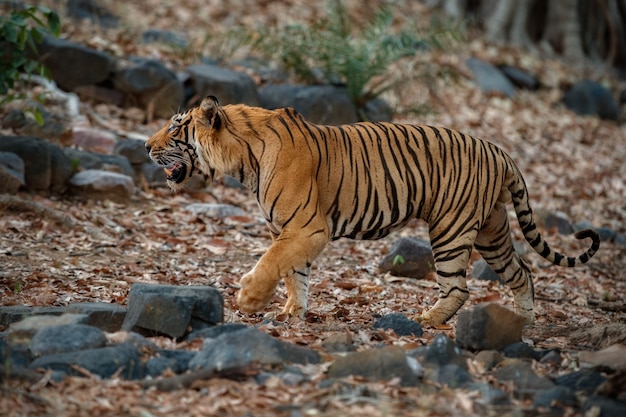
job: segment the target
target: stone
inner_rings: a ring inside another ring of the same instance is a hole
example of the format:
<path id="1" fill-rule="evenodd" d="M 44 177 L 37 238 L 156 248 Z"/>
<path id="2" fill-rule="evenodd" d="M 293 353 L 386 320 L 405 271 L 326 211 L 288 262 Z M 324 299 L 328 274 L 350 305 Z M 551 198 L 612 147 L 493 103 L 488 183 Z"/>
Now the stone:
<path id="1" fill-rule="evenodd" d="M 501 277 L 493 270 L 485 260 L 481 258 L 476 261 L 472 264 L 471 277 L 474 278 L 485 281 L 491 281 L 498 282 L 501 284 L 505 284 Z"/>
<path id="2" fill-rule="evenodd" d="M 133 168 L 127 158 L 119 155 L 111 155 L 94 152 L 85 151 L 74 148 L 65 148 L 64 153 L 70 158 L 72 166 L 74 166 L 80 170 L 101 170 L 120 173 L 131 177 L 135 174 Z"/>
<path id="3" fill-rule="evenodd" d="M 581 392 L 586 395 L 590 395 L 594 393 L 598 387 L 606 381 L 606 379 L 598 370 L 592 369 L 581 369 L 583 370 L 576 371 L 553 378 L 553 382 L 557 385 L 567 387 L 576 392 Z"/>
<path id="4" fill-rule="evenodd" d="M 85 151 L 89 151 L 104 154 L 112 154 L 118 141 L 117 136 L 111 132 L 99 129 L 84 127 L 74 127 L 72 130 L 72 143 Z"/>
<path id="5" fill-rule="evenodd" d="M 192 358 L 196 355 L 196 351 L 176 350 L 160 350 L 155 357 L 150 358 L 146 363 L 146 372 L 147 376 L 155 377 L 163 374 L 164 371 L 169 370 L 177 374 L 183 373 L 188 370 L 188 365 Z"/>
<path id="6" fill-rule="evenodd" d="M 117 70 L 113 76 L 113 83 L 116 89 L 126 94 L 127 104 L 137 107 L 149 109 L 154 117 L 169 118 L 176 110 L 181 108 L 184 96 L 184 86 L 175 73 L 171 71 L 159 61 L 142 59 L 126 68 Z"/>
<path id="7" fill-rule="evenodd" d="M 289 107 L 293 108 L 309 121 L 314 123 L 326 125 L 338 125 L 358 122 L 359 120 L 356 107 L 344 89 L 339 87 L 324 85 L 319 86 L 315 85 L 310 86 L 283 84 L 267 85 L 259 89 L 259 94 L 262 107 L 270 109 Z"/>
<path id="8" fill-rule="evenodd" d="M 66 312 L 65 308 L 60 306 L 38 307 L 16 305 L 14 306 L 0 306 L 0 327 L 7 327 L 11 324 L 19 321 L 28 317 L 45 315 L 54 316 L 60 316 Z"/>
<path id="9" fill-rule="evenodd" d="M 15 194 L 21 187 L 25 185 L 25 178 L 24 174 L 25 172 L 24 163 L 20 157 L 16 154 L 11 152 L 0 152 L 0 194 L 6 193 L 11 194 Z"/>
<path id="10" fill-rule="evenodd" d="M 33 358 L 28 344 L 19 344 L 11 343 L 7 340 L 6 333 L 0 333 L 0 362 L 2 365 L 0 369 L 3 375 L 3 381 L 5 376 L 12 371 L 20 370 L 28 368 L 29 364 L 32 362 Z"/>
<path id="11" fill-rule="evenodd" d="M 353 375 L 361 376 L 370 381 L 377 382 L 383 380 L 387 381 L 395 378 L 399 379 L 402 385 L 407 386 L 416 386 L 420 384 L 421 378 L 423 371 L 417 361 L 406 354 L 402 348 L 395 346 L 390 346 L 379 349 L 371 349 L 359 352 L 352 353 L 342 356 L 336 358 L 328 370 L 328 378 L 341 378 Z"/>
<path id="12" fill-rule="evenodd" d="M 316 364 L 322 362 L 319 354 L 312 350 L 286 343 L 276 339 L 264 332 L 253 328 L 248 328 L 237 331 L 225 333 L 214 339 L 205 339 L 202 348 L 189 363 L 189 369 L 209 369 L 219 371 L 224 371 L 248 368 L 255 364 L 265 366 L 281 366 L 286 363 L 309 364 Z"/>
<path id="13" fill-rule="evenodd" d="M 554 383 L 547 378 L 537 375 L 532 368 L 531 364 L 522 360 L 511 360 L 513 361 L 503 366 L 495 371 L 495 376 L 502 381 L 509 381 L 513 383 L 513 389 L 516 397 L 521 399 L 530 398 L 543 391 L 548 390 L 554 387 Z"/>
<path id="14" fill-rule="evenodd" d="M 582 415 L 587 416 L 614 417 L 622 417 L 626 415 L 626 401 L 615 399 L 596 396 L 588 397 L 582 406 Z"/>
<path id="15" fill-rule="evenodd" d="M 33 191 L 45 191 L 60 192 L 66 189 L 66 184 L 72 173 L 72 169 L 70 161 L 59 146 L 38 138 L 26 136 L 0 136 L 0 151 L 9 152 L 16 154 L 21 158 L 24 164 L 24 173 L 26 188 Z"/>
<path id="16" fill-rule="evenodd" d="M 87 19 L 105 28 L 112 28 L 116 27 L 119 21 L 119 17 L 118 17 L 106 8 L 101 5 L 95 0 L 68 0 L 66 8 L 68 17 L 78 20 Z"/>
<path id="17" fill-rule="evenodd" d="M 27 317 L 20 321 L 9 325 L 8 336 L 9 343 L 30 344 L 33 337 L 40 329 L 64 325 L 75 324 L 87 324 L 88 320 L 87 316 L 80 314 L 74 314 L 66 313 L 58 316 L 54 315 L 40 315 Z"/>
<path id="18" fill-rule="evenodd" d="M 322 342 L 322 346 L 326 351 L 331 352 L 349 352 L 354 350 L 353 340 L 352 336 L 348 330 L 344 332 L 340 332 L 334 333 L 326 337 Z"/>
<path id="19" fill-rule="evenodd" d="M 373 122 L 391 122 L 393 118 L 394 114 L 393 110 L 389 104 L 385 100 L 381 98 L 376 98 L 366 102 L 363 106 L 358 108 L 359 119 L 362 121 Z"/>
<path id="20" fill-rule="evenodd" d="M 60 326 L 46 327 L 38 330 L 31 340 L 30 347 L 33 356 L 37 357 L 60 353 L 71 352 L 102 347 L 106 345 L 107 339 L 103 331 L 95 327 L 83 324 L 69 324 Z"/>
<path id="21" fill-rule="evenodd" d="M 393 314 L 389 314 L 379 318 L 374 322 L 373 328 L 378 329 L 391 329 L 399 336 L 414 336 L 419 337 L 423 335 L 423 330 L 420 324 L 410 319 L 399 313 L 395 313 Z"/>
<path id="22" fill-rule="evenodd" d="M 30 364 L 29 369 L 35 370 L 39 369 L 60 371 L 68 375 L 72 375 L 79 376 L 83 375 L 78 369 L 83 368 L 90 372 L 103 378 L 109 378 L 118 372 L 122 378 L 131 379 L 136 379 L 143 378 L 145 374 L 144 367 L 138 350 L 129 344 L 119 344 L 119 345 L 83 350 L 76 352 L 61 353 L 39 357 Z"/>
<path id="23" fill-rule="evenodd" d="M 516 87 L 534 91 L 539 88 L 539 81 L 536 76 L 530 74 L 525 71 L 510 65 L 502 65 L 497 67 Z"/>
<path id="24" fill-rule="evenodd" d="M 201 215 L 206 216 L 212 218 L 222 218 L 232 216 L 242 216 L 247 215 L 245 211 L 238 207 L 227 204 L 205 203 L 193 203 L 186 206 L 185 209 L 196 215 Z"/>
<path id="25" fill-rule="evenodd" d="M 447 336 L 441 333 L 436 335 L 432 342 L 427 347 L 423 353 L 423 362 L 425 366 L 438 368 L 450 364 L 456 364 L 466 369 L 467 369 L 467 361 L 465 357 L 461 352 L 457 344 Z"/>
<path id="26" fill-rule="evenodd" d="M 470 58 L 465 61 L 466 65 L 474 75 L 474 80 L 483 92 L 488 93 L 497 93 L 511 98 L 515 93 L 515 87 L 511 81 L 497 68 L 490 64 L 482 60 L 475 58 Z"/>
<path id="27" fill-rule="evenodd" d="M 470 385 L 474 381 L 467 368 L 453 363 L 441 366 L 437 368 L 436 380 L 439 384 L 443 384 L 453 389 L 464 388 Z"/>
<path id="28" fill-rule="evenodd" d="M 163 167 L 151 161 L 143 164 L 142 165 L 141 171 L 145 178 L 147 182 L 151 187 L 162 186 L 166 186 L 166 175 L 163 169 Z"/>
<path id="29" fill-rule="evenodd" d="M 145 145 L 145 141 L 138 139 L 125 139 L 117 142 L 114 149 L 114 153 L 118 155 L 124 156 L 131 164 L 135 165 L 139 165 L 150 161 L 150 158 L 146 149 Z"/>
<path id="30" fill-rule="evenodd" d="M 619 118 L 620 108 L 615 100 L 611 91 L 602 85 L 592 80 L 582 80 L 571 87 L 564 95 L 562 100 L 565 106 L 569 109 L 580 115 L 596 115 L 603 119 L 618 121 Z"/>
<path id="31" fill-rule="evenodd" d="M 120 203 L 128 202 L 135 191 L 135 187 L 132 177 L 123 174 L 101 170 L 95 170 L 89 169 L 77 173 L 70 179 L 69 183 L 72 193 L 83 198 L 97 200 L 109 200 Z"/>
<path id="32" fill-rule="evenodd" d="M 211 287 L 205 286 L 184 286 L 139 284 L 134 284 L 131 288 L 128 298 L 128 310 L 122 328 L 124 330 L 134 330 L 140 332 L 166 335 L 170 337 L 179 338 L 186 334 L 192 317 L 196 318 L 210 324 L 215 324 L 223 321 L 223 299 L 219 291 Z"/>
<path id="33" fill-rule="evenodd" d="M 114 59 L 107 53 L 62 39 L 46 36 L 41 44 L 37 46 L 39 61 L 49 69 L 53 79 L 62 90 L 72 91 L 78 86 L 98 84 L 108 79 L 115 65 Z"/>
<path id="34" fill-rule="evenodd" d="M 525 323 L 525 319 L 500 305 L 492 303 L 483 303 L 469 309 L 462 310 L 458 315 L 456 331 L 456 340 L 459 346 L 465 349 L 474 350 L 499 350 L 506 346 L 516 342 L 521 341 L 523 327 Z"/>
<path id="35" fill-rule="evenodd" d="M 579 359 L 581 363 L 585 363 L 597 366 L 603 366 L 618 371 L 626 371 L 626 345 L 622 344 L 616 344 L 596 352 L 588 351 L 583 351 L 579 353 Z"/>
<path id="36" fill-rule="evenodd" d="M 88 318 L 88 324 L 98 328 L 106 332 L 115 332 L 120 330 L 126 314 L 127 309 L 124 307 L 113 303 L 93 302 L 88 302 L 84 303 L 75 303 L 69 304 L 66 308 L 66 312 L 70 313 L 86 315 Z"/>
<path id="37" fill-rule="evenodd" d="M 399 239 L 394 243 L 389 251 L 380 262 L 378 266 L 381 273 L 388 272 L 395 276 L 412 277 L 412 278 L 425 279 L 436 271 L 434 259 L 430 242 L 422 239 L 404 237 Z"/>
<path id="38" fill-rule="evenodd" d="M 523 341 L 519 341 L 506 346 L 502 348 L 502 352 L 504 356 L 510 358 L 527 359 L 531 359 L 539 361 L 543 355 L 543 353 L 535 350 L 529 345 Z"/>
<path id="39" fill-rule="evenodd" d="M 481 365 L 484 370 L 488 370 L 494 367 L 498 364 L 504 359 L 504 355 L 498 351 L 494 350 L 484 350 L 477 353 L 474 360 Z"/>
<path id="40" fill-rule="evenodd" d="M 556 230 L 559 234 L 568 235 L 574 233 L 575 227 L 570 221 L 569 217 L 564 213 L 559 211 L 553 212 L 539 207 L 535 212 L 536 221 L 539 226 L 547 230 Z"/>
<path id="41" fill-rule="evenodd" d="M 570 388 L 562 386 L 555 386 L 545 391 L 541 392 L 537 394 L 533 402 L 533 407 L 540 407 L 549 409 L 552 408 L 579 407 L 579 402 L 575 392 Z"/>
<path id="42" fill-rule="evenodd" d="M 210 95 L 216 96 L 221 104 L 236 104 L 240 103 L 252 106 L 259 106 L 260 102 L 259 95 L 254 80 L 247 74 L 220 67 L 216 65 L 208 64 L 196 64 L 188 67 L 187 71 L 190 77 L 192 86 L 197 96 L 204 97 Z"/>
<path id="43" fill-rule="evenodd" d="M 218 337 L 223 334 L 230 333 L 241 330 L 247 328 L 247 326 L 243 324 L 239 323 L 224 323 L 223 325 L 218 325 L 203 329 L 191 332 L 187 338 L 187 340 L 200 339 L 213 339 Z"/>

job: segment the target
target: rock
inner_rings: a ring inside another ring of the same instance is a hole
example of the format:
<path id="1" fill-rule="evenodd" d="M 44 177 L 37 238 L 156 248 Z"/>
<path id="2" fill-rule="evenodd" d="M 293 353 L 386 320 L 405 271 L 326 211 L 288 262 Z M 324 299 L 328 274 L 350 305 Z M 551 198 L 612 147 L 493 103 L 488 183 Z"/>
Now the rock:
<path id="1" fill-rule="evenodd" d="M 590 395 L 594 393 L 598 387 L 606 381 L 606 379 L 601 373 L 594 369 L 585 369 L 573 372 L 553 378 L 553 382 L 557 385 L 566 387 L 576 392 L 581 392 L 586 395 Z"/>
<path id="2" fill-rule="evenodd" d="M 70 158 L 72 166 L 74 166 L 81 170 L 102 170 L 111 172 L 115 172 L 126 175 L 130 177 L 134 176 L 134 170 L 127 158 L 117 155 L 110 155 L 94 152 L 84 151 L 73 148 L 65 148 L 64 151 L 66 155 Z"/>
<path id="3" fill-rule="evenodd" d="M 196 95 L 202 97 L 210 95 L 216 96 L 221 104 L 235 104 L 240 103 L 258 107 L 260 103 L 259 96 L 254 80 L 246 74 L 217 66 L 209 64 L 195 64 L 187 68 Z"/>
<path id="4" fill-rule="evenodd" d="M 473 381 L 472 376 L 466 368 L 457 364 L 449 364 L 438 367 L 437 371 L 436 380 L 439 384 L 447 385 L 450 388 L 455 389 L 468 387 Z"/>
<path id="5" fill-rule="evenodd" d="M 420 324 L 407 318 L 403 315 L 399 313 L 389 314 L 377 319 L 372 327 L 376 329 L 380 328 L 385 330 L 390 329 L 394 331 L 399 336 L 415 336 L 419 337 L 423 335 L 423 331 Z"/>
<path id="6" fill-rule="evenodd" d="M 106 8 L 102 6 L 95 0 L 68 0 L 66 9 L 68 17 L 79 20 L 87 19 L 105 28 L 112 28 L 116 27 L 120 19 Z"/>
<path id="7" fill-rule="evenodd" d="M 513 66 L 507 65 L 502 65 L 497 67 L 516 87 L 536 91 L 539 87 L 539 80 L 535 76 L 528 73 L 520 69 Z"/>
<path id="8" fill-rule="evenodd" d="M 78 86 L 74 88 L 74 92 L 84 101 L 89 102 L 103 103 L 110 104 L 117 107 L 123 107 L 125 99 L 125 94 L 112 88 L 96 85 L 84 85 L 82 86 Z"/>
<path id="9" fill-rule="evenodd" d="M 232 216 L 242 216 L 246 215 L 246 212 L 238 207 L 227 204 L 199 203 L 192 203 L 185 207 L 186 210 L 191 212 L 196 215 L 203 215 L 212 218 L 222 218 Z"/>
<path id="10" fill-rule="evenodd" d="M 622 344 L 616 344 L 596 352 L 585 351 L 579 352 L 579 358 L 581 363 L 587 363 L 596 366 L 602 366 L 610 368 L 617 371 L 626 371 L 626 345 Z"/>
<path id="11" fill-rule="evenodd" d="M 221 294 L 216 289 L 205 286 L 185 286 L 138 284 L 134 284 L 131 288 L 128 300 L 128 311 L 122 326 L 122 330 L 134 330 L 140 332 L 151 332 L 157 334 L 164 334 L 171 337 L 180 338 L 187 332 L 192 316 L 206 323 L 215 324 L 223 321 L 223 300 Z"/>
<path id="12" fill-rule="evenodd" d="M 116 89 L 125 93 L 129 105 L 151 110 L 155 117 L 168 118 L 183 104 L 184 88 L 176 74 L 165 67 L 159 60 L 141 60 L 127 68 L 116 71 L 113 77 L 113 83 Z"/>
<path id="13" fill-rule="evenodd" d="M 0 333 L 0 362 L 2 365 L 1 369 L 3 376 L 3 380 L 6 381 L 7 376 L 13 371 L 19 371 L 28 368 L 29 364 L 33 360 L 31 352 L 28 344 L 19 344 L 11 343 L 7 340 L 6 333 Z"/>
<path id="14" fill-rule="evenodd" d="M 196 351 L 174 350 L 162 350 L 158 352 L 157 356 L 150 358 L 146 363 L 146 372 L 147 376 L 155 377 L 160 375 L 168 369 L 177 374 L 182 373 L 188 370 L 188 365 L 192 358 L 196 355 Z"/>
<path id="15" fill-rule="evenodd" d="M 262 107 L 270 109 L 289 107 L 293 108 L 300 113 L 309 121 L 317 124 L 336 125 L 354 123 L 359 120 L 356 107 L 344 89 L 332 86 L 309 86 L 281 84 L 277 85 L 267 85 L 259 89 L 259 94 Z"/>
<path id="16" fill-rule="evenodd" d="M 486 62 L 476 58 L 469 58 L 465 63 L 474 76 L 474 80 L 484 93 L 498 93 L 511 98 L 515 92 L 515 87 L 503 73 L 497 68 Z"/>
<path id="17" fill-rule="evenodd" d="M 341 378 L 353 375 L 361 376 L 373 382 L 398 378 L 403 386 L 416 386 L 420 384 L 420 380 L 423 373 L 420 365 L 414 358 L 407 356 L 405 352 L 402 348 L 395 346 L 389 346 L 379 349 L 371 349 L 364 351 L 352 353 L 345 356 L 337 357 L 328 370 L 328 376 L 331 378 Z"/>
<path id="18" fill-rule="evenodd" d="M 497 304 L 489 303 L 482 303 L 470 309 L 463 310 L 458 314 L 456 333 L 456 340 L 460 347 L 472 350 L 499 350 L 506 346 L 516 342 L 521 341 L 522 330 L 526 320 L 506 308 Z"/>
<path id="19" fill-rule="evenodd" d="M 47 315 L 50 316 L 59 316 L 65 313 L 66 311 L 64 307 L 57 306 L 45 307 L 34 307 L 17 305 L 15 306 L 0 306 L 0 327 L 7 327 L 11 324 L 19 321 L 28 317 Z"/>
<path id="20" fill-rule="evenodd" d="M 120 330 L 126 314 L 127 309 L 124 307 L 113 303 L 93 302 L 88 302 L 84 303 L 75 303 L 69 304 L 66 308 L 66 312 L 70 313 L 86 315 L 88 318 L 88 324 L 98 328 L 106 332 L 115 332 Z"/>
<path id="21" fill-rule="evenodd" d="M 9 342 L 15 344 L 29 344 L 35 334 L 40 330 L 45 328 L 66 325 L 87 324 L 88 320 L 87 316 L 80 314 L 72 314 L 66 313 L 59 316 L 47 315 L 40 315 L 27 317 L 20 321 L 12 324 L 9 326 L 8 335 Z"/>
<path id="22" fill-rule="evenodd" d="M 74 127 L 72 130 L 72 140 L 73 144 L 85 150 L 102 154 L 112 154 L 118 141 L 117 136 L 111 132 L 98 129 L 82 127 Z"/>
<path id="23" fill-rule="evenodd" d="M 474 359 L 477 363 L 481 364 L 481 365 L 484 370 L 488 370 L 494 367 L 504 359 L 504 355 L 499 352 L 495 350 L 484 350 L 477 353 Z"/>
<path id="24" fill-rule="evenodd" d="M 381 273 L 389 272 L 395 276 L 411 277 L 421 279 L 426 279 L 429 274 L 435 273 L 435 264 L 430 243 L 422 239 L 403 237 L 396 241 L 388 252 L 381 261 L 378 266 Z"/>
<path id="25" fill-rule="evenodd" d="M 474 383 L 472 384 L 468 384 L 468 391 L 476 391 L 480 393 L 481 397 L 477 402 L 478 404 L 493 405 L 506 405 L 510 403 L 508 395 L 505 391 L 495 388 L 488 383 Z"/>
<path id="26" fill-rule="evenodd" d="M 620 109 L 613 96 L 610 90 L 595 81 L 587 80 L 582 80 L 570 88 L 564 95 L 563 102 L 567 108 L 580 115 L 596 115 L 603 119 L 618 121 L 619 117 Z"/>
<path id="27" fill-rule="evenodd" d="M 558 211 L 554 212 L 541 208 L 539 208 L 534 212 L 536 220 L 539 226 L 547 230 L 551 230 L 556 229 L 560 234 L 567 235 L 574 233 L 575 226 L 570 221 L 569 217 L 565 213 Z"/>
<path id="28" fill-rule="evenodd" d="M 582 409 L 582 415 L 587 416 L 614 417 L 622 417 L 626 415 L 626 401 L 595 396 L 593 397 L 589 397 L 584 403 Z"/>
<path id="29" fill-rule="evenodd" d="M 162 166 L 160 166 L 153 162 L 148 162 L 143 164 L 142 165 L 142 173 L 148 183 L 151 187 L 162 186 L 166 185 L 166 176 Z"/>
<path id="30" fill-rule="evenodd" d="M 510 358 L 527 359 L 531 359 L 539 361 L 542 357 L 544 353 L 536 351 L 530 346 L 526 342 L 519 341 L 506 346 L 502 348 L 502 352 L 506 357 Z"/>
<path id="31" fill-rule="evenodd" d="M 326 337 L 322 342 L 322 346 L 326 351 L 331 352 L 349 352 L 354 350 L 353 339 L 351 334 L 347 328 L 345 332 L 340 332 L 334 333 Z"/>
<path id="32" fill-rule="evenodd" d="M 423 362 L 425 366 L 438 368 L 450 364 L 455 364 L 467 369 L 467 361 L 465 357 L 461 352 L 457 344 L 445 335 L 440 333 L 436 335 L 431 344 L 427 347 L 423 353 Z"/>
<path id="33" fill-rule="evenodd" d="M 187 338 L 187 340 L 200 339 L 204 339 L 206 338 L 211 339 L 219 337 L 223 334 L 230 333 L 244 329 L 249 327 L 245 325 L 240 323 L 225 323 L 221 325 L 218 325 L 203 329 L 191 332 Z"/>
<path id="34" fill-rule="evenodd" d="M 537 375 L 532 368 L 530 363 L 520 360 L 512 360 L 514 361 L 496 370 L 495 375 L 498 379 L 505 381 L 511 381 L 514 385 L 513 389 L 516 397 L 524 399 L 534 396 L 543 391 L 553 388 L 554 384 L 549 379 Z"/>
<path id="35" fill-rule="evenodd" d="M 11 194 L 15 194 L 19 189 L 21 187 L 25 185 L 25 181 L 24 172 L 25 172 L 24 163 L 20 157 L 14 153 L 10 152 L 0 152 L 0 194 L 6 193 Z"/>
<path id="36" fill-rule="evenodd" d="M 97 84 L 108 79 L 116 61 L 108 54 L 91 48 L 62 39 L 46 36 L 41 44 L 37 45 L 39 61 L 49 69 L 53 79 L 62 90 L 72 91 L 79 86 Z"/>
<path id="37" fill-rule="evenodd" d="M 214 339 L 205 339 L 202 348 L 189 363 L 189 369 L 210 369 L 220 371 L 224 371 L 248 368 L 254 364 L 272 366 L 280 366 L 287 362 L 302 364 L 319 363 L 321 360 L 317 352 L 280 341 L 261 331 L 253 328 L 248 328 L 223 334 Z"/>
<path id="38" fill-rule="evenodd" d="M 121 203 L 128 202 L 135 191 L 134 183 L 132 178 L 126 175 L 114 172 L 99 170 L 84 170 L 74 175 L 69 182 L 71 190 L 74 194 L 87 199 L 100 200 L 109 200 Z"/>
<path id="39" fill-rule="evenodd" d="M 82 376 L 83 375 L 78 369 L 83 368 L 90 372 L 103 378 L 109 378 L 118 372 L 121 377 L 128 379 L 136 379 L 143 378 L 145 373 L 140 354 L 137 349 L 128 344 L 121 344 L 113 346 L 83 350 L 76 352 L 63 353 L 44 356 L 37 358 L 30 364 L 29 368 L 33 370 L 39 369 L 60 371 L 68 375 Z"/>
<path id="40" fill-rule="evenodd" d="M 82 350 L 102 347 L 106 345 L 107 339 L 103 331 L 95 327 L 82 324 L 69 324 L 60 326 L 46 327 L 38 330 L 31 340 L 30 348 L 33 355 L 37 357 L 60 353 L 70 352 L 74 352 Z"/>
<path id="41" fill-rule="evenodd" d="M 118 155 L 124 156 L 131 164 L 136 165 L 140 165 L 150 161 L 150 158 L 146 149 L 146 145 L 145 141 L 138 139 L 125 139 L 117 142 L 114 149 L 114 153 Z"/>
<path id="42" fill-rule="evenodd" d="M 579 405 L 578 399 L 574 391 L 569 388 L 562 386 L 556 386 L 544 391 L 538 393 L 535 398 L 533 404 L 534 407 L 551 408 L 557 408 L 573 407 L 577 408 Z"/>
<path id="43" fill-rule="evenodd" d="M 474 278 L 485 281 L 493 281 L 498 282 L 503 285 L 505 284 L 501 277 L 494 271 L 484 259 L 479 259 L 472 264 L 471 277 Z"/>
<path id="44" fill-rule="evenodd" d="M 147 43 L 161 43 L 177 47 L 183 49 L 188 47 L 189 43 L 184 34 L 183 33 L 179 34 L 168 30 L 150 29 L 143 32 L 141 36 L 142 42 Z"/>
<path id="45" fill-rule="evenodd" d="M 389 104 L 384 100 L 380 98 L 376 98 L 366 102 L 364 106 L 358 108 L 359 119 L 362 121 L 373 122 L 388 122 L 392 121 L 394 114 L 393 110 Z"/>
<path id="46" fill-rule="evenodd" d="M 21 158 L 24 164 L 24 172 L 26 188 L 35 191 L 45 191 L 60 192 L 65 189 L 67 181 L 72 174 L 72 167 L 69 159 L 64 153 L 59 146 L 53 144 L 41 139 L 27 136 L 0 136 L 0 151 L 9 152 L 16 154 Z"/>

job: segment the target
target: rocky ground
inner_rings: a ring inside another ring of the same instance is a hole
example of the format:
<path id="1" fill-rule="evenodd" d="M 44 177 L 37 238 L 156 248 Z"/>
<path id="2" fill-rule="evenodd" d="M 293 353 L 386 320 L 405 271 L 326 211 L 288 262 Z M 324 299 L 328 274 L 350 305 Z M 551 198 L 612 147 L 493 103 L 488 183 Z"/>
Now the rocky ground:
<path id="1" fill-rule="evenodd" d="M 433 282 L 387 276 L 377 271 L 377 263 L 400 236 L 427 237 L 425 226 L 418 222 L 378 242 L 337 241 L 328 246 L 313 267 L 309 311 L 303 322 L 279 316 L 267 322 L 262 314 L 246 315 L 239 313 L 234 302 L 239 277 L 252 267 L 271 241 L 250 193 L 218 183 L 206 190 L 174 194 L 162 187 L 142 189 L 128 204 L 87 201 L 64 196 L 19 194 L 20 199 L 36 202 L 49 210 L 38 212 L 2 209 L 0 220 L 0 294 L 2 305 L 63 306 L 71 303 L 96 301 L 125 305 L 132 283 L 213 286 L 224 296 L 224 322 L 255 326 L 276 339 L 319 352 L 326 364 L 302 367 L 303 380 L 276 377 L 260 380 L 252 376 L 218 377 L 202 380 L 188 389 L 166 392 L 118 377 L 103 379 L 90 375 L 54 380 L 48 373 L 36 381 L 4 380 L 1 387 L 0 410 L 1 415 L 182 415 L 474 415 L 531 414 L 537 411 L 533 397 L 514 394 L 520 382 L 497 371 L 511 364 L 503 360 L 491 368 L 473 352 L 465 355 L 472 378 L 505 392 L 506 405 L 480 402 L 484 394 L 472 389 L 452 389 L 428 379 L 428 386 L 404 386 L 396 379 L 368 382 L 361 377 L 347 377 L 328 385 L 329 344 L 339 339 L 359 353 L 386 346 L 403 348 L 406 352 L 433 345 L 442 335 L 455 339 L 457 317 L 438 329 L 424 329 L 422 336 L 399 336 L 393 332 L 372 328 L 376 319 L 391 313 L 416 314 L 433 304 L 436 293 Z M 412 65 L 419 77 L 410 86 L 386 98 L 400 110 L 428 105 L 430 112 L 421 116 L 397 115 L 397 120 L 449 126 L 495 141 L 511 154 L 525 174 L 535 208 L 562 212 L 574 222 L 582 221 L 626 235 L 626 138 L 625 124 L 578 116 L 564 109 L 560 102 L 564 86 L 586 77 L 601 79 L 618 90 L 620 84 L 599 66 L 576 66 L 546 57 L 533 56 L 471 39 L 453 50 L 424 53 Z M 624 305 L 626 301 L 625 247 L 606 241 L 589 265 L 572 270 L 553 267 L 532 252 L 525 257 L 535 274 L 537 324 L 524 328 L 524 341 L 536 350 L 559 351 L 558 361 L 527 360 L 537 374 L 552 380 L 586 369 L 589 363 L 585 351 L 595 352 L 625 341 Z M 245 2 L 234 8 L 188 0 L 174 7 L 155 1 L 105 3 L 123 17 L 116 29 L 100 29 L 88 23 L 67 25 L 66 36 L 122 55 L 133 53 L 168 59 L 174 65 L 194 59 L 178 50 L 136 46 L 132 37 L 141 30 L 153 27 L 180 31 L 197 40 L 213 25 L 232 25 L 262 19 L 298 18 L 316 8 L 305 2 Z M 518 90 L 512 99 L 482 93 L 471 80 L 463 63 L 470 55 L 496 63 L 515 64 L 537 75 L 544 87 L 536 92 Z M 512 307 L 509 291 L 495 282 L 470 280 L 470 306 L 487 301 Z M 124 109 L 109 108 L 104 117 L 112 128 L 146 135 L 156 130 L 163 120 L 141 124 Z M 196 202 L 229 204 L 241 208 L 244 213 L 218 218 L 192 212 L 187 207 Z M 548 241 L 566 254 L 580 253 L 586 244 L 544 228 Z M 162 338 L 150 338 L 161 348 L 197 351 L 200 343 Z M 266 311 L 279 311 L 286 299 L 281 287 Z M 566 404 L 557 413 L 568 415 L 582 413 L 581 408 Z M 606 398 L 625 398 L 619 386 Z M 72 222 L 59 222 L 54 213 L 69 216 Z M 617 375 L 609 368 L 593 368 L 605 375 Z M 513 234 L 521 242 L 519 227 L 513 219 Z M 399 67 L 394 76 L 407 76 L 407 70 Z M 588 409 L 589 415 L 599 415 L 599 409 Z M 414 9 L 404 5 L 405 16 Z M 123 336 L 109 333 L 111 341 Z"/>

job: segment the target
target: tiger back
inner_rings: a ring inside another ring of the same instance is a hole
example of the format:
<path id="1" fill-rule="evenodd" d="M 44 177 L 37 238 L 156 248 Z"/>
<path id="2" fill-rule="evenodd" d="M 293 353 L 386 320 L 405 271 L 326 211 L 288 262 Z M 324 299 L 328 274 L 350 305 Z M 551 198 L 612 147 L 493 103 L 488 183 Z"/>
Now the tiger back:
<path id="1" fill-rule="evenodd" d="M 274 241 L 250 272 L 242 277 L 237 302 L 240 310 L 247 313 L 258 312 L 267 306 L 281 278 L 285 283 L 288 297 L 283 311 L 293 316 L 303 317 L 307 309 L 309 278 L 312 263 L 329 241 L 345 237 L 355 239 L 378 239 L 403 226 L 412 219 L 418 218 L 427 221 L 436 266 L 439 297 L 435 305 L 415 319 L 426 325 L 442 324 L 455 314 L 469 296 L 465 273 L 474 247 L 511 288 L 516 311 L 530 322 L 534 321 L 534 296 L 532 276 L 529 269 L 513 249 L 505 203 L 512 200 L 525 238 L 540 255 L 557 265 L 574 266 L 587 262 L 599 248 L 599 237 L 592 229 L 579 232 L 576 238 L 592 238 L 592 246 L 579 257 L 567 257 L 551 249 L 538 231 L 532 216 L 527 188 L 519 170 L 510 157 L 494 144 L 450 129 L 422 125 L 383 123 L 361 123 L 339 126 L 323 126 L 310 123 L 292 109 L 269 110 L 241 105 L 220 106 L 214 97 L 206 97 L 200 106 L 175 116 L 146 143 L 152 159 L 165 167 L 169 186 L 177 190 L 196 172 L 211 178 L 225 174 L 232 176 L 254 192 Z"/>

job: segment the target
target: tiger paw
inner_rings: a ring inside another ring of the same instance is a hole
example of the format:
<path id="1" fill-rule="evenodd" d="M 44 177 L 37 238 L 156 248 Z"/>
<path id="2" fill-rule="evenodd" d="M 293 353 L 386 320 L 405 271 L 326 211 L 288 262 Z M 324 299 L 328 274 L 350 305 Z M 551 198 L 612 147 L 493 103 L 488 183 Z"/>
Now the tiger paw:
<path id="1" fill-rule="evenodd" d="M 254 313 L 264 309 L 268 305 L 273 294 L 275 286 L 271 287 L 269 290 L 255 283 L 251 275 L 248 274 L 241 278 L 240 284 L 241 288 L 237 296 L 237 304 L 241 312 L 248 313 Z"/>
<path id="2" fill-rule="evenodd" d="M 304 319 L 307 308 L 306 303 L 303 306 L 301 303 L 293 302 L 289 299 L 282 311 L 282 314 L 286 314 L 292 317 L 297 317 L 301 319 Z"/>

